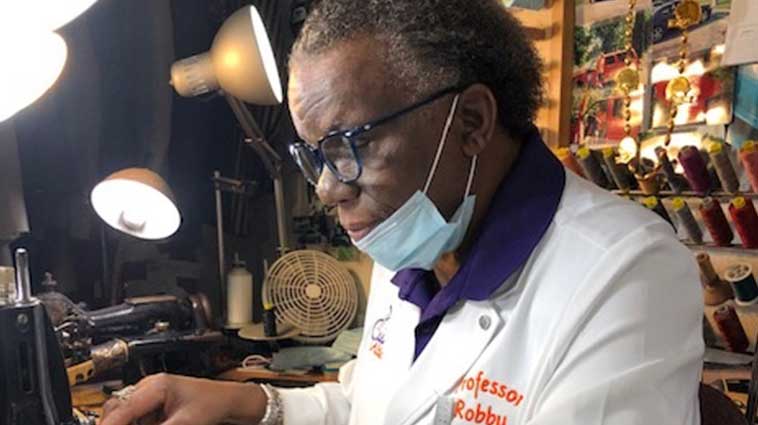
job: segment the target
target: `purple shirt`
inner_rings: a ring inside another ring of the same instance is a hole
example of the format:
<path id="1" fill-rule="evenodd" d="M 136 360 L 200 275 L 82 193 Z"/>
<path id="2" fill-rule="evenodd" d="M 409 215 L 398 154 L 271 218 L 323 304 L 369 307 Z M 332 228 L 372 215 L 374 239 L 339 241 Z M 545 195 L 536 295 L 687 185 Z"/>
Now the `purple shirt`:
<path id="1" fill-rule="evenodd" d="M 504 282 L 526 262 L 546 232 L 552 221 L 559 204 L 565 185 L 565 172 L 563 166 L 544 144 L 535 127 L 525 139 L 518 157 L 511 170 L 497 190 L 468 255 L 448 284 L 440 289 L 433 272 L 416 269 L 401 270 L 392 278 L 392 282 L 399 287 L 399 297 L 418 306 L 421 311 L 421 318 L 415 329 L 415 360 L 419 356 L 433 336 L 448 309 L 460 301 L 470 300 L 479 301 L 488 299 Z"/>

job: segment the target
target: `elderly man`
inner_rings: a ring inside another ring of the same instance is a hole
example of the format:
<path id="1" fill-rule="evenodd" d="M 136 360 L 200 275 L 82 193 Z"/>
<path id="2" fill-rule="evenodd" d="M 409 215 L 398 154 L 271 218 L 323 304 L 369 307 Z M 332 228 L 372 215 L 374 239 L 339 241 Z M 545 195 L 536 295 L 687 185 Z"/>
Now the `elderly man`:
<path id="1" fill-rule="evenodd" d="M 300 140 L 292 144 L 291 152 L 324 203 L 336 207 L 341 222 L 357 246 L 375 260 L 364 334 L 357 359 L 341 369 L 340 383 L 293 390 L 165 376 L 145 378 L 128 401 L 112 403 L 102 425 L 126 425 L 150 412 L 159 411 L 167 425 L 255 424 L 374 425 L 427 424 L 546 425 L 699 424 L 697 389 L 703 345 L 701 334 L 702 304 L 696 268 L 687 249 L 680 245 L 668 224 L 633 203 L 615 197 L 564 170 L 544 144 L 532 123 L 541 100 L 540 61 L 520 26 L 496 0 L 322 0 L 316 3 L 291 54 L 289 102 Z"/>

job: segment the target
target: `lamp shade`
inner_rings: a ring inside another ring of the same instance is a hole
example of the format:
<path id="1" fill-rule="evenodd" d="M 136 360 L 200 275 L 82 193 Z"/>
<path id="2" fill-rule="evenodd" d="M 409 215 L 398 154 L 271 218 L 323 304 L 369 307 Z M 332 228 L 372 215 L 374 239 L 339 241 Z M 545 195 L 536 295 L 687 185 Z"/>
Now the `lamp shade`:
<path id="1" fill-rule="evenodd" d="M 2 0 L 0 3 L 0 16 L 8 17 L 17 23 L 20 23 L 27 27 L 34 27 L 41 30 L 54 31 L 65 25 L 76 18 L 92 6 L 97 0 Z"/>
<path id="2" fill-rule="evenodd" d="M 271 105 L 280 103 L 283 98 L 282 88 L 277 66 L 271 45 L 263 22 L 256 8 L 252 6 L 246 6 L 232 14 L 224 23 L 215 36 L 210 51 L 175 62 L 171 69 L 171 83 L 179 94 L 186 97 L 197 96 L 220 88 L 229 94 L 246 102 L 259 105 Z"/>
<path id="3" fill-rule="evenodd" d="M 179 228 L 181 221 L 181 217 L 170 188 L 160 176 L 151 170 L 142 168 L 130 168 L 116 172 L 94 187 L 91 193 L 91 204 L 100 218 L 113 228 L 141 239 L 154 240 L 164 239 L 174 234 Z"/>
<path id="4" fill-rule="evenodd" d="M 3 88 L 0 97 L 0 122 L 4 121 L 42 96 L 55 82 L 61 73 L 67 57 L 67 49 L 65 41 L 57 34 L 47 31 L 20 31 L 6 34 L 4 30 L 0 30 L 0 56 L 4 59 L 0 68 L 0 82 Z"/>

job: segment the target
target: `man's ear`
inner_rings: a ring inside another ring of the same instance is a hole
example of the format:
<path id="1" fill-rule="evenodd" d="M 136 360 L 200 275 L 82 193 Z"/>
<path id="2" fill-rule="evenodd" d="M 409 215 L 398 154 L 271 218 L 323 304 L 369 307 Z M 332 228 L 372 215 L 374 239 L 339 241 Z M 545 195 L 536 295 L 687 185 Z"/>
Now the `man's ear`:
<path id="1" fill-rule="evenodd" d="M 471 157 L 481 154 L 491 141 L 497 125 L 498 108 L 496 99 L 490 88 L 482 84 L 474 84 L 466 89 L 461 95 L 458 108 L 459 112 L 459 116 L 463 123 L 463 139 L 462 148 L 465 155 Z"/>

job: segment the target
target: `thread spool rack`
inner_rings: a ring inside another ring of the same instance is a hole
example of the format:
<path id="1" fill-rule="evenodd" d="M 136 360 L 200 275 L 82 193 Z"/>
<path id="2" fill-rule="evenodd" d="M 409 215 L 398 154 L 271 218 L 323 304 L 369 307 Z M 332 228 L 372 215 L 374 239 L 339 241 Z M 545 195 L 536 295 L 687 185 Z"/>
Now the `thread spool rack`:
<path id="1" fill-rule="evenodd" d="M 755 206 L 758 202 L 758 193 L 754 192 L 744 168 L 737 156 L 738 151 L 729 149 L 730 162 L 739 181 L 739 189 L 733 193 L 724 191 L 714 180 L 710 190 L 699 192 L 691 190 L 675 191 L 670 189 L 671 182 L 661 176 L 662 181 L 654 195 L 639 189 L 625 190 L 611 189 L 610 192 L 642 205 L 646 198 L 655 196 L 667 213 L 682 243 L 692 250 L 694 255 L 698 252 L 707 252 L 718 275 L 723 278 L 727 269 L 736 264 L 749 264 L 753 270 L 758 270 L 758 248 L 747 248 L 743 246 L 741 238 L 730 213 L 730 204 L 736 197 L 741 197 Z M 733 234 L 732 244 L 718 246 L 714 243 L 712 237 L 703 220 L 700 207 L 706 197 L 718 202 Z M 726 303 L 733 307 L 749 341 L 747 351 L 753 353 L 758 347 L 758 304 L 745 306 L 731 300 Z M 674 198 L 681 198 L 689 207 L 697 225 L 702 232 L 702 243 L 695 243 L 689 239 L 688 234 L 676 213 L 673 204 Z M 707 320 L 723 343 L 714 315 L 719 306 L 707 306 L 703 309 Z M 603 167 L 603 171 L 610 181 L 610 171 Z M 597 158 L 601 158 L 598 152 L 593 151 Z M 684 175 L 680 172 L 675 174 L 681 177 Z"/>

